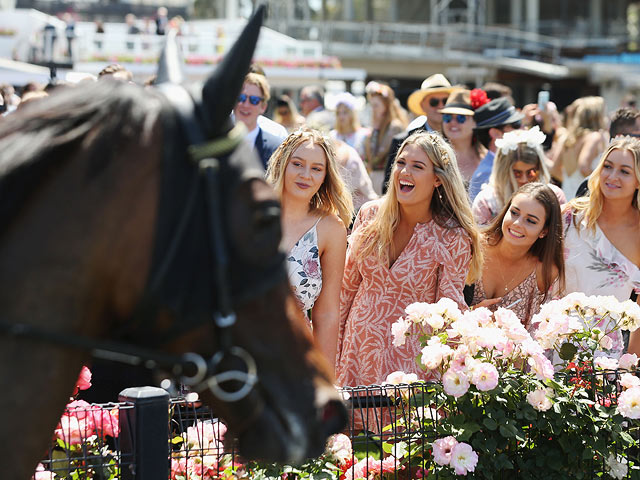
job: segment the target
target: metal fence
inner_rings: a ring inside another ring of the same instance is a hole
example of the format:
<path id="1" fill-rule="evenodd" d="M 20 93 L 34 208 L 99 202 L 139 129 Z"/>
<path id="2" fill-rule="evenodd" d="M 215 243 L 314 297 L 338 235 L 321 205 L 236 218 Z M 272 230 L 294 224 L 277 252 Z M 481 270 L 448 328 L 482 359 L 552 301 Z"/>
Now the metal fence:
<path id="1" fill-rule="evenodd" d="M 203 480 L 240 478 L 274 478 L 292 480 L 299 478 L 294 471 L 287 473 L 275 466 L 270 467 L 278 476 L 269 476 L 269 470 L 241 458 L 232 439 L 226 437 L 227 427 L 207 408 L 198 401 L 189 401 L 184 398 L 170 398 L 166 391 L 151 386 L 124 390 L 119 404 L 92 405 L 75 402 L 68 409 L 54 438 L 54 444 L 42 466 L 56 473 L 56 479 L 121 479 L 154 480 L 165 478 L 172 480 Z M 384 471 L 384 478 L 405 479 L 422 478 L 428 474 L 432 478 L 443 478 L 436 472 L 427 472 L 416 466 L 429 455 L 437 435 L 439 419 L 452 414 L 451 410 L 445 411 L 435 399 L 441 390 L 438 384 L 425 384 L 354 387 L 340 390 L 349 409 L 349 423 L 345 432 L 353 448 L 342 468 L 326 469 L 317 478 L 363 478 L 355 475 L 353 469 L 359 468 L 364 478 L 380 478 L 379 473 Z M 591 393 L 591 400 L 605 406 L 615 405 L 620 392 L 618 371 L 569 377 L 568 383 L 586 387 Z M 574 478 L 600 478 L 605 476 L 606 466 L 604 460 L 585 459 L 584 469 Z M 625 452 L 630 465 L 640 463 L 640 452 L 636 450 Z M 625 478 L 640 478 L 640 469 L 630 470 Z M 509 473 L 510 478 L 520 478 L 516 468 Z M 637 429 L 637 423 L 629 421 L 629 431 Z M 406 445 L 414 446 L 407 455 Z M 401 464 L 396 458 L 404 457 Z"/>

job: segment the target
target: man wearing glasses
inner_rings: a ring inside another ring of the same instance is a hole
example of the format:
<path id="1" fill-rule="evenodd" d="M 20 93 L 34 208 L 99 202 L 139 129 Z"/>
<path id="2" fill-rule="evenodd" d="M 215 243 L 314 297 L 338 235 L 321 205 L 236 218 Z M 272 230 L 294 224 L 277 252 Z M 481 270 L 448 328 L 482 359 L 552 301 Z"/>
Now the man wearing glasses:
<path id="1" fill-rule="evenodd" d="M 266 169 L 270 157 L 280 144 L 282 139 L 271 133 L 261 128 L 258 124 L 258 117 L 265 112 L 270 96 L 270 87 L 265 77 L 255 73 L 249 73 L 246 77 L 235 107 L 233 111 L 236 121 L 241 121 L 247 127 L 248 133 L 246 139 L 254 148 L 260 159 L 264 168 Z"/>
<path id="2" fill-rule="evenodd" d="M 487 183 L 491 174 L 496 150 L 495 141 L 503 136 L 504 133 L 521 128 L 521 122 L 524 116 L 521 112 L 517 111 L 507 98 L 501 97 L 491 101 L 477 109 L 474 114 L 474 119 L 476 123 L 476 127 L 474 131 L 478 139 L 488 150 L 487 154 L 480 163 L 471 178 L 469 185 L 469 194 L 471 203 L 480 191 L 483 184 Z"/>
<path id="3" fill-rule="evenodd" d="M 300 92 L 300 110 L 302 115 L 306 117 L 306 124 L 309 128 L 313 128 L 328 132 L 334 127 L 335 119 L 335 115 L 324 107 L 324 92 L 323 88 L 317 85 L 309 85 L 302 88 Z"/>

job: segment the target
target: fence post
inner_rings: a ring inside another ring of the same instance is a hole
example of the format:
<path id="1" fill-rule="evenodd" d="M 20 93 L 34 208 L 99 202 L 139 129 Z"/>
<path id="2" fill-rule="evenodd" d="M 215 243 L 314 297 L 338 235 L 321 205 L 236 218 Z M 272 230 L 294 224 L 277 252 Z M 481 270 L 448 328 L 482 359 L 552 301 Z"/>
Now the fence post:
<path id="1" fill-rule="evenodd" d="M 133 461 L 131 466 L 122 467 L 122 480 L 163 480 L 168 478 L 170 468 L 168 439 L 169 431 L 169 394 L 164 389 L 146 386 L 128 388 L 122 391 L 119 396 L 119 401 L 132 403 L 134 408 L 121 410 L 119 419 L 120 425 L 120 440 L 122 454 L 130 457 Z"/>

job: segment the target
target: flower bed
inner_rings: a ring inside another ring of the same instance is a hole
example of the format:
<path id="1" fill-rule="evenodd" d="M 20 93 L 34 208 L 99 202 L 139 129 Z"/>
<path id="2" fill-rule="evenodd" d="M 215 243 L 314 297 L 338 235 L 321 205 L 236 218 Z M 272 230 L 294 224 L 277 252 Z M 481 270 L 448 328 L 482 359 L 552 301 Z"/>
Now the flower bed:
<path id="1" fill-rule="evenodd" d="M 399 346 L 414 334 L 423 346 L 418 366 L 435 381 L 419 382 L 416 373 L 394 372 L 383 385 L 341 389 L 349 408 L 351 421 L 347 432 L 330 437 L 325 454 L 302 465 L 282 465 L 243 461 L 234 449 L 234 442 L 224 437 L 227 428 L 196 402 L 176 399 L 171 406 L 171 480 L 248 478 L 292 480 L 301 479 L 453 478 L 459 476 L 483 479 L 507 478 L 538 479 L 640 478 L 639 424 L 640 412 L 640 380 L 636 371 L 638 357 L 626 354 L 618 359 L 606 357 L 620 329 L 635 330 L 640 324 L 640 306 L 605 298 L 575 295 L 547 304 L 533 320 L 539 327 L 533 334 L 525 330 L 512 312 L 502 309 L 493 314 L 484 308 L 462 314 L 454 303 L 445 299 L 434 305 L 416 304 L 407 307 L 407 315 L 392 326 L 396 342 Z"/>

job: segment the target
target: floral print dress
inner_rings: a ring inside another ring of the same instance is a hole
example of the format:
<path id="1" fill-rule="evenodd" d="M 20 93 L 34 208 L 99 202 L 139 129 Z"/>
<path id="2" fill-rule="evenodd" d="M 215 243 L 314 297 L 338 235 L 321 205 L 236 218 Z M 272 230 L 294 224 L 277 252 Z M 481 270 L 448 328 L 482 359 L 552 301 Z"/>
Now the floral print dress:
<path id="1" fill-rule="evenodd" d="M 319 253 L 318 243 L 317 226 L 322 218 L 321 216 L 316 222 L 296 243 L 291 249 L 287 258 L 287 266 L 289 282 L 293 290 L 300 308 L 304 313 L 308 320 L 309 318 L 308 312 L 312 309 L 321 291 L 322 285 L 322 272 Z"/>
<path id="2" fill-rule="evenodd" d="M 565 249 L 566 293 L 581 292 L 587 295 L 613 296 L 620 301 L 628 300 L 632 291 L 640 293 L 640 268 L 622 254 L 609 240 L 596 223 L 595 233 L 588 228 L 586 219 L 582 216 L 574 218 L 570 211 L 565 218 Z M 619 357 L 623 353 L 624 345 L 621 331 L 618 330 L 611 335 L 614 342 L 613 348 L 607 353 L 611 356 Z M 578 230 L 576 223 L 580 226 Z"/>

